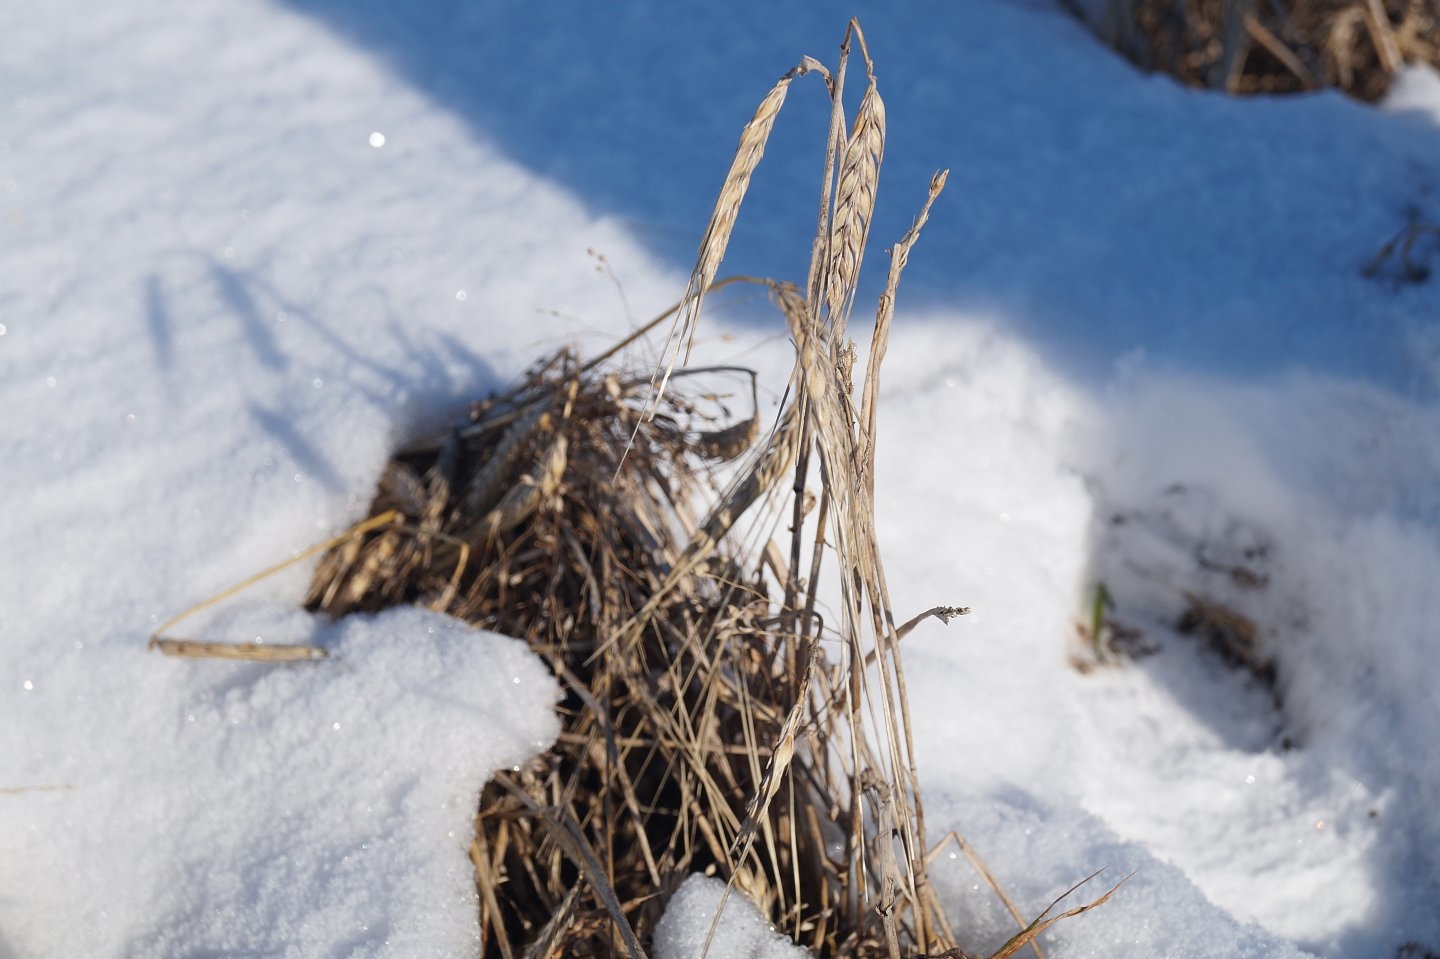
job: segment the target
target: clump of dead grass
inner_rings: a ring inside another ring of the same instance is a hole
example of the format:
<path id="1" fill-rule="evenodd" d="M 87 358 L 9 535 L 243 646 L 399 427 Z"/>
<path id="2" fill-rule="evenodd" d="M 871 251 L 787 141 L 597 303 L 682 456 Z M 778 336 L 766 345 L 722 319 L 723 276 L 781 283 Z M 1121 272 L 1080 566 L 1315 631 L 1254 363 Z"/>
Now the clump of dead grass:
<path id="1" fill-rule="evenodd" d="M 729 549 L 716 549 L 686 565 L 694 503 L 714 497 L 706 483 L 715 463 L 745 454 L 759 422 L 752 407 L 733 423 L 714 422 L 690 392 L 674 389 L 646 413 L 649 379 L 589 365 L 562 350 L 539 365 L 514 389 L 475 407 L 470 423 L 397 456 L 387 469 L 371 511 L 417 517 L 335 549 L 318 568 L 308 603 L 333 615 L 403 603 L 421 603 L 525 641 L 548 661 L 566 692 L 563 731 L 556 746 L 516 773 L 498 773 L 481 799 L 473 849 L 489 956 L 634 954 L 651 934 L 669 893 L 689 871 L 731 871 L 727 854 L 795 691 L 783 663 L 784 643 L 773 643 L 774 603 L 766 577 Z M 734 867 L 742 875 L 779 874 L 796 880 L 773 888 L 749 878 L 746 889 L 775 911 L 798 913 L 817 877 L 794 862 L 813 836 L 788 819 L 766 825 L 794 839 Z"/>
<path id="2" fill-rule="evenodd" d="M 879 373 L 899 275 L 946 177 L 937 173 L 915 226 L 894 248 L 858 407 L 852 378 L 857 353 L 845 333 L 872 215 L 884 140 L 884 110 L 862 35 L 852 22 L 835 73 L 807 56 L 771 89 L 742 133 L 654 378 L 635 377 L 562 351 L 539 365 L 514 390 L 476 406 L 467 425 L 394 458 L 371 510 L 405 519 L 340 544 L 320 563 L 308 603 L 333 615 L 416 601 L 523 639 L 549 660 L 566 690 L 564 731 L 556 747 L 517 773 L 499 773 L 482 798 L 473 850 L 489 955 L 638 955 L 671 892 L 693 871 L 717 873 L 748 896 L 788 934 L 822 954 L 887 954 L 956 944 L 926 880 L 924 827 L 898 643 L 873 526 L 873 474 Z M 766 281 L 797 350 L 787 403 L 760 440 L 759 410 L 733 422 L 705 422 L 693 393 L 675 382 L 750 182 L 792 80 L 819 75 L 830 93 L 833 122 L 808 289 Z M 852 42 L 864 53 L 867 84 L 853 128 L 845 133 L 842 83 Z M 841 599 L 838 616 L 826 623 L 816 594 L 832 561 Z M 705 463 L 744 454 L 725 486 L 707 490 Z M 819 467 L 813 539 L 805 540 L 805 490 Z M 789 499 L 792 534 L 788 557 L 771 539 Z"/>
<path id="3" fill-rule="evenodd" d="M 564 349 L 542 360 L 514 387 L 473 406 L 465 423 L 396 454 L 383 474 L 367 520 L 326 544 L 305 604 L 331 615 L 417 603 L 524 640 L 551 665 L 565 692 L 560 741 L 522 769 L 496 774 L 480 799 L 472 848 L 486 957 L 642 956 L 671 892 L 692 872 L 716 873 L 755 902 L 777 927 L 821 956 L 962 955 L 928 879 L 925 824 L 899 642 L 920 620 L 963 615 L 964 607 L 938 606 L 895 626 L 875 528 L 874 477 L 880 373 L 901 274 L 947 176 L 937 172 L 911 229 L 893 246 L 858 395 L 853 379 L 859 353 L 846 333 L 871 222 L 885 137 L 884 106 L 858 23 L 849 23 L 834 72 L 808 56 L 780 79 L 745 128 L 680 303 L 653 324 L 673 318 L 658 372 L 645 376 L 611 362 L 636 336 L 589 362 Z M 755 168 L 792 81 L 810 73 L 823 80 L 832 106 L 819 216 L 806 287 L 762 279 L 797 351 L 784 405 L 774 420 L 762 420 L 752 378 L 738 401 L 704 393 L 697 369 L 675 371 L 693 341 L 704 296 L 726 282 L 714 280 Z M 846 133 L 843 83 L 853 43 L 863 56 L 867 83 L 853 126 Z M 1053 921 L 1042 915 L 1003 947 L 1005 957 L 1030 942 Z M 156 635 L 165 652 L 209 656 L 198 644 Z M 821 603 L 821 582 L 828 579 L 839 603 Z M 773 540 L 788 520 L 788 551 Z"/>
<path id="4" fill-rule="evenodd" d="M 1422 63 L 1440 66 L 1440 3 L 1431 0 L 1139 0 L 1109 0 L 1103 30 L 1109 42 L 1143 68 L 1168 72 L 1189 85 L 1243 94 L 1296 92 L 1334 87 L 1366 101 L 1378 100 L 1388 89 L 1397 70 L 1406 64 Z"/>

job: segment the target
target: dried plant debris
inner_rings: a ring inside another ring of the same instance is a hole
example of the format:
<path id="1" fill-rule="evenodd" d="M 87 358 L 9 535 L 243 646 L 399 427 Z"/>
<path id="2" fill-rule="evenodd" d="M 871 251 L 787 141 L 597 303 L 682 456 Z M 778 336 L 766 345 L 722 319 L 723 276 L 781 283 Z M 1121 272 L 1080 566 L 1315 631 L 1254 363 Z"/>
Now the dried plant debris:
<path id="1" fill-rule="evenodd" d="M 1268 690 L 1274 692 L 1277 677 L 1275 660 L 1266 653 L 1255 622 L 1242 614 L 1218 602 L 1187 591 L 1184 595 L 1188 606 L 1176 624 L 1176 628 L 1180 633 L 1198 638 L 1229 665 L 1247 671 Z"/>
<path id="2" fill-rule="evenodd" d="M 1423 222 L 1413 212 L 1409 223 L 1382 246 L 1362 272 L 1368 278 L 1390 277 L 1397 283 L 1419 284 L 1429 280 L 1431 269 L 1423 260 L 1426 254 L 1433 256 L 1440 245 L 1440 224 Z"/>
<path id="3" fill-rule="evenodd" d="M 807 56 L 775 85 L 745 128 L 653 377 L 634 376 L 563 352 L 538 365 L 516 389 L 476 406 L 468 424 L 395 457 L 380 485 L 371 513 L 403 513 L 404 521 L 337 545 L 318 568 L 308 603 L 332 614 L 415 601 L 523 639 L 550 662 L 565 689 L 564 729 L 557 746 L 519 771 L 497 775 L 481 799 L 473 850 L 487 956 L 642 955 L 670 894 L 690 872 L 717 874 L 753 901 L 785 934 L 822 955 L 906 955 L 958 946 L 927 878 L 923 811 L 898 644 L 902 635 L 926 619 L 963 615 L 965 607 L 941 605 L 895 627 L 873 520 L 873 478 L 879 378 L 899 277 L 946 177 L 937 172 L 911 230 L 893 247 L 859 399 L 852 378 L 858 354 L 845 333 L 868 233 L 885 136 L 883 105 L 859 24 L 850 22 L 834 72 Z M 745 194 L 791 82 L 808 74 L 821 77 L 833 102 L 821 207 L 805 289 L 765 280 L 797 352 L 785 404 L 772 421 L 761 423 L 752 392 L 749 419 L 705 418 L 687 371 L 680 370 Z M 844 79 L 852 43 L 864 57 L 867 84 L 853 128 L 844 130 Z M 833 576 L 840 609 L 821 609 L 818 586 Z M 788 554 L 770 540 L 789 520 Z M 724 483 L 710 481 L 718 461 L 729 462 Z"/>
<path id="4" fill-rule="evenodd" d="M 1028 945 L 1039 955 L 1043 956 L 1036 942 L 1037 937 L 1058 922 L 1083 914 L 1108 902 L 1124 883 L 1133 877 L 1133 873 L 1123 878 L 1102 895 L 1088 903 L 1070 909 L 1051 917 L 1052 910 L 1077 890 L 1100 874 L 1098 870 L 1074 885 L 1059 896 L 1038 916 L 992 954 L 988 959 L 1008 959 Z M 920 959 L 981 959 L 957 947 L 931 955 L 918 957 Z"/>
<path id="5" fill-rule="evenodd" d="M 872 888 L 877 866 L 857 870 L 847 861 L 893 862 L 898 813 L 883 833 L 856 802 L 894 810 L 883 762 L 852 736 L 853 654 L 832 660 L 820 654 L 821 615 L 780 602 L 787 583 L 799 587 L 767 537 L 731 535 L 752 509 L 773 529 L 794 476 L 797 400 L 757 445 L 758 414 L 728 424 L 707 418 L 680 373 L 657 403 L 647 378 L 582 365 L 563 352 L 537 365 L 519 387 L 474 407 L 468 423 L 395 456 L 382 477 L 370 512 L 396 519 L 337 545 L 319 564 L 306 604 L 332 615 L 416 602 L 523 639 L 548 660 L 565 689 L 564 730 L 557 746 L 518 772 L 498 774 L 481 799 L 472 857 L 480 886 L 487 955 L 630 955 L 650 937 L 669 895 L 691 871 L 717 873 L 731 880 L 797 941 L 829 954 L 888 954 L 879 893 L 900 899 L 900 889 Z M 715 463 L 748 453 L 733 480 L 716 495 L 709 487 Z M 967 610 L 943 605 L 915 617 L 946 620 Z M 691 506 L 709 498 L 716 504 L 697 522 Z M 861 661 L 878 670 L 873 643 Z M 797 295 L 776 284 L 777 301 Z"/>
<path id="6" fill-rule="evenodd" d="M 1388 89 L 1397 70 L 1406 64 L 1440 65 L 1440 3 L 1435 0 L 1109 0 L 1102 25 L 1106 40 L 1143 68 L 1168 72 L 1189 85 L 1243 94 L 1296 92 L 1334 87 L 1366 101 L 1378 100 Z"/>
<path id="7" fill-rule="evenodd" d="M 463 423 L 397 453 L 383 471 L 367 519 L 324 545 L 306 600 L 307 608 L 333 616 L 416 603 L 522 639 L 550 664 L 565 693 L 559 742 L 522 768 L 496 774 L 479 799 L 472 850 L 486 957 L 643 956 L 669 897 L 692 872 L 717 875 L 754 902 L 777 928 L 821 956 L 905 956 L 960 948 L 928 879 L 924 814 L 899 644 L 903 635 L 932 618 L 947 622 L 969 608 L 940 604 L 895 626 L 876 533 L 873 492 L 880 374 L 900 276 L 947 176 L 936 172 L 911 229 L 892 247 L 860 390 L 852 380 L 859 353 L 845 334 L 867 240 L 885 137 L 884 108 L 859 24 L 849 22 L 834 72 L 807 56 L 771 89 L 744 130 L 680 303 L 603 355 L 584 362 L 567 349 L 540 360 L 513 388 L 473 405 Z M 676 369 L 692 343 L 703 297 L 731 280 L 714 280 L 750 181 L 792 80 L 811 74 L 822 80 L 831 99 L 831 120 L 812 261 L 804 288 L 762 279 L 797 352 L 782 408 L 768 421 L 759 412 L 753 375 L 733 368 Z M 667 319 L 672 322 L 654 374 L 611 365 L 620 351 Z M 852 44 L 863 56 L 867 85 L 851 132 L 844 125 L 844 81 Z M 731 376 L 748 415 L 726 415 L 731 399 L 703 389 L 706 377 Z M 1016 941 L 1031 938 L 1052 920 L 1036 921 Z M 219 601 L 278 566 L 195 608 Z M 771 539 L 788 528 L 788 551 Z"/>
<path id="8" fill-rule="evenodd" d="M 1253 608 L 1252 595 L 1264 593 L 1270 586 L 1275 543 L 1261 525 L 1230 513 L 1211 491 L 1174 484 L 1162 490 L 1146 507 L 1113 512 L 1097 527 L 1099 567 L 1105 578 L 1097 583 L 1074 627 L 1084 649 L 1072 657 L 1072 666 L 1086 673 L 1101 665 L 1138 659 L 1155 654 L 1163 647 L 1157 636 L 1171 632 L 1198 638 L 1229 665 L 1247 671 L 1274 692 L 1275 661 L 1263 652 L 1262 630 L 1239 609 Z M 1126 610 L 1116 592 L 1128 600 Z"/>
<path id="9" fill-rule="evenodd" d="M 773 581 L 722 543 L 663 593 L 688 547 L 692 505 L 706 497 L 712 462 L 734 456 L 755 419 L 717 425 L 677 388 L 645 415 L 650 380 L 597 369 L 585 373 L 572 355 L 562 352 L 538 365 L 518 388 L 477 406 L 469 421 L 436 441 L 411 448 L 390 462 L 371 512 L 400 511 L 406 520 L 329 552 L 316 573 L 307 604 L 334 615 L 403 603 L 423 604 L 526 641 L 550 663 L 566 692 L 561 742 L 522 771 L 498 776 L 481 800 L 473 858 L 481 888 L 488 955 L 517 955 L 539 942 L 556 955 L 607 955 L 649 938 L 669 892 L 691 871 L 722 870 L 745 803 L 756 792 L 761 766 L 798 694 L 774 634 Z M 775 850 L 778 874 L 792 875 L 798 849 L 814 838 L 786 818 L 774 830 L 793 838 L 793 848 Z M 775 893 L 794 909 L 805 887 L 795 882 Z"/>
<path id="10" fill-rule="evenodd" d="M 542 362 L 514 389 L 474 407 L 468 423 L 395 456 L 381 481 L 370 512 L 402 519 L 335 545 L 316 571 L 307 604 L 332 615 L 417 602 L 523 639 L 549 661 L 566 691 L 558 745 L 521 770 L 496 776 L 480 801 L 473 854 L 487 956 L 642 955 L 669 896 L 690 872 L 717 873 L 755 902 L 787 934 L 824 955 L 899 955 L 955 942 L 925 877 L 923 823 L 894 625 L 873 527 L 874 385 L 857 405 L 850 378 L 855 350 L 842 334 L 866 240 L 884 136 L 884 115 L 867 55 L 867 88 L 853 132 L 842 132 L 844 60 L 863 36 L 852 21 L 834 74 L 807 57 L 769 92 L 742 137 L 654 377 L 637 376 L 562 352 Z M 833 99 L 831 156 L 808 291 L 767 283 L 798 351 L 786 406 L 763 427 L 751 391 L 749 419 L 706 418 L 687 372 L 673 369 L 687 351 L 749 182 L 792 79 L 821 75 Z M 769 540 L 791 507 L 799 521 L 813 464 L 821 464 L 817 536 L 803 543 L 805 523 L 793 521 L 789 558 Z M 916 225 L 896 246 L 878 323 L 888 323 L 900 270 L 945 179 L 937 174 Z M 817 608 L 817 585 L 832 563 L 843 600 L 838 616 Z M 916 619 L 960 615 L 962 607 L 940 606 Z M 732 463 L 727 484 L 709 479 L 720 461 Z M 865 375 L 877 385 L 882 341 Z M 839 655 L 823 653 L 820 640 L 833 640 Z"/>

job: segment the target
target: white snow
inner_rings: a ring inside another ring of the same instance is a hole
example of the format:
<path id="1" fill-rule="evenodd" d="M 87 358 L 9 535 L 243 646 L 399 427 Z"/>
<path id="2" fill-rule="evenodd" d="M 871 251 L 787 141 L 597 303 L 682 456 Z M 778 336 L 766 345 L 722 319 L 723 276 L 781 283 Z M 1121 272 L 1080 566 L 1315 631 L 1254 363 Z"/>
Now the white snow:
<path id="1" fill-rule="evenodd" d="M 803 959 L 810 954 L 771 927 L 742 893 L 731 891 L 727 896 L 725 882 L 694 874 L 675 892 L 656 931 L 654 946 L 656 959 Z"/>
<path id="2" fill-rule="evenodd" d="M 4 852 L 11 904 L 20 893 L 25 907 L 6 911 L 5 935 L 14 954 L 163 956 L 227 953 L 276 956 L 465 955 L 477 949 L 474 882 L 467 852 L 476 795 L 492 769 L 519 764 L 552 741 L 559 724 L 548 706 L 557 698 L 554 680 L 522 644 L 416 608 L 310 628 L 331 658 L 289 670 L 219 663 L 197 672 L 194 663 L 172 660 L 113 661 L 119 681 L 144 669 L 157 675 L 144 702 L 65 669 L 32 669 L 36 684 L 20 703 L 18 725 L 32 731 L 33 768 L 70 788 L 9 798 Z M 80 737 L 46 723 L 98 701 Z M 294 613 L 250 609 L 247 622 L 296 627 Z"/>
<path id="3" fill-rule="evenodd" d="M 309 567 L 301 563 L 183 628 L 197 638 L 320 643 L 331 659 L 290 666 L 168 660 L 144 649 L 150 630 L 189 605 L 346 527 L 361 514 L 390 449 L 569 339 L 594 351 L 677 298 L 737 132 L 768 85 L 804 52 L 829 60 L 843 26 L 837 11 L 740 4 L 665 7 L 430 4 L 21 0 L 0 10 L 0 544 L 0 956 L 473 956 L 479 934 L 467 853 L 475 795 L 492 770 L 520 763 L 555 735 L 555 682 L 519 644 L 410 609 L 330 625 L 298 611 Z M 1137 74 L 1049 3 L 976 1 L 939 11 L 859 4 L 891 120 L 874 243 L 899 237 L 935 167 L 951 167 L 950 184 L 912 258 L 886 368 L 877 500 L 897 616 L 945 602 L 975 609 L 948 627 L 929 622 L 905 641 L 932 843 L 958 829 L 1027 912 L 1101 866 L 1095 885 L 1137 872 L 1109 904 L 1046 935 L 1051 956 L 1381 956 L 1440 950 L 1440 659 L 1435 655 L 1440 609 L 1440 279 L 1408 284 L 1392 262 L 1370 279 L 1361 270 L 1407 222 L 1440 223 L 1440 76 L 1412 68 L 1378 109 L 1331 94 L 1236 101 Z M 818 90 L 797 85 L 742 213 L 730 269 L 796 278 L 805 267 L 823 120 Z M 1189 590 L 1253 619 L 1276 666 L 1275 692 L 1176 630 Z M 759 297 L 715 296 L 698 355 L 783 370 L 777 323 Z M 940 852 L 936 878 L 971 949 L 994 949 L 1014 925 L 964 857 Z M 1080 671 L 1078 634 L 1100 583 L 1155 653 Z M 682 888 L 656 950 L 691 956 L 715 887 L 697 878 Z M 714 956 L 787 953 L 734 896 Z M 1440 270 L 1440 238 L 1421 237 L 1411 256 Z"/>

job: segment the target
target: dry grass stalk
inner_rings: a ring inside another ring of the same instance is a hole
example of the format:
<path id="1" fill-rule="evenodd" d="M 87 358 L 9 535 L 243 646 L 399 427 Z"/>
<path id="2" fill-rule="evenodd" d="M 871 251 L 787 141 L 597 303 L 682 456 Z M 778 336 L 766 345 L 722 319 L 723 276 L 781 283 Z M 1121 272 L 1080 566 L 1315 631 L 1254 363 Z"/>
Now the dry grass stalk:
<path id="1" fill-rule="evenodd" d="M 1163 0 L 1110 0 L 1107 18 L 1109 40 L 1139 65 L 1173 74 L 1187 84 L 1244 94 L 1298 92 L 1335 86 L 1365 101 L 1383 97 L 1397 71 L 1405 65 L 1419 63 L 1440 66 L 1440 5 L 1433 0 Z"/>
<path id="2" fill-rule="evenodd" d="M 1008 959 L 1027 945 L 1034 947 L 1036 938 L 1050 927 L 1063 920 L 1081 915 L 1106 903 L 1133 874 L 1122 879 L 1097 899 L 1054 916 L 1048 915 L 1053 909 L 1078 889 L 1095 878 L 1099 871 L 1086 877 L 1056 898 L 1043 912 L 988 957 L 988 959 Z M 974 959 L 970 955 L 957 947 L 930 955 L 918 959 Z"/>
<path id="3" fill-rule="evenodd" d="M 37 792 L 69 791 L 75 788 L 73 784 L 49 784 L 41 785 L 0 788 L 0 796 L 11 796 Z"/>
<path id="4" fill-rule="evenodd" d="M 871 70 L 868 87 L 863 98 L 841 163 L 836 201 L 826 306 L 835 321 L 837 336 L 843 336 L 858 277 L 861 255 L 866 243 L 876 198 L 879 170 L 883 157 L 885 133 L 885 110 Z"/>
<path id="5" fill-rule="evenodd" d="M 701 242 L 689 285 L 682 298 L 678 316 L 667 339 L 663 354 L 661 370 L 654 383 L 655 399 L 662 395 L 677 362 L 688 363 L 703 299 L 714 280 L 720 263 L 723 259 L 752 175 L 761 160 L 771 131 L 786 98 L 790 83 L 796 77 L 817 70 L 824 72 L 823 66 L 806 56 L 798 65 L 782 76 L 762 100 L 751 119 L 744 127 L 730 168 L 724 180 Z"/>
<path id="6" fill-rule="evenodd" d="M 326 658 L 327 652 L 322 648 L 304 645 L 282 644 L 228 643 L 156 638 L 153 642 L 153 647 L 166 655 L 187 658 L 224 659 L 269 662 L 288 662 L 316 660 Z"/>
<path id="7" fill-rule="evenodd" d="M 1251 39 L 1258 43 L 1272 56 L 1290 72 L 1303 89 L 1316 89 L 1321 85 L 1314 74 L 1289 47 L 1284 44 L 1278 37 L 1251 13 L 1246 13 L 1244 20 L 1244 26 Z"/>
<path id="8" fill-rule="evenodd" d="M 954 842 L 967 858 L 973 867 L 997 895 L 999 899 L 1015 920 L 1023 933 L 1029 924 L 1007 891 L 993 874 L 987 865 L 970 843 L 956 832 L 951 830 L 927 856 L 927 861 L 932 861 L 944 848 L 949 842 Z M 1045 953 L 1036 939 L 1031 939 L 1029 944 L 1038 959 L 1046 959 Z"/>
<path id="9" fill-rule="evenodd" d="M 310 547 L 290 558 L 265 569 L 190 607 L 162 623 L 149 638 L 148 648 L 168 655 L 190 658 L 221 658 L 281 662 L 325 658 L 325 651 L 314 647 L 273 644 L 230 644 L 180 639 L 164 635 L 181 622 L 232 597 L 271 576 L 319 554 L 349 547 L 357 547 L 360 540 L 373 531 L 395 526 L 403 519 L 399 513 L 389 511 L 372 516 L 336 537 Z"/>
<path id="10" fill-rule="evenodd" d="M 1098 872 L 1085 878 L 1055 899 L 1036 919 L 1004 944 L 988 959 L 1008 959 L 1026 945 L 1034 942 L 1039 935 L 1058 922 L 1081 915 L 1106 903 L 1131 876 L 1126 876 L 1102 895 L 1090 902 L 1054 916 L 1049 916 L 1050 911 L 1071 894 L 1099 874 Z"/>
<path id="11" fill-rule="evenodd" d="M 860 929 L 872 926 L 877 915 L 888 954 L 899 956 L 902 938 L 910 946 L 930 944 L 936 926 L 925 874 L 923 821 L 898 644 L 876 538 L 871 493 L 857 466 L 863 459 L 851 395 L 851 349 L 843 340 L 845 321 L 873 205 L 873 188 L 884 141 L 883 112 L 867 57 L 867 73 L 872 81 L 841 164 L 839 182 L 824 182 L 822 210 L 834 209 L 823 249 L 830 251 L 825 263 L 811 265 L 812 290 L 826 290 L 826 323 L 821 324 L 813 301 L 797 336 L 796 405 L 804 414 L 795 489 L 804 489 L 811 445 L 821 461 L 821 512 L 830 519 L 827 533 L 840 559 L 841 620 L 838 632 L 846 648 L 846 663 L 832 690 L 841 691 L 846 753 L 836 756 L 845 776 L 842 792 L 849 796 L 844 907 Z M 785 735 L 747 817 L 737 853 L 743 857 L 776 794 L 786 759 L 794 760 L 793 736 Z M 802 624 L 812 619 L 821 545 L 817 541 L 804 610 L 789 608 L 799 591 L 787 584 L 787 612 Z M 839 116 L 849 35 L 864 38 L 852 20 L 832 87 L 833 116 Z M 808 645 L 796 658 L 804 662 L 802 696 L 809 700 L 814 648 Z M 878 754 L 869 741 L 867 722 L 884 731 Z M 891 836 L 898 836 L 905 854 L 903 869 L 894 855 Z M 887 839 L 877 842 L 865 834 L 867 818 Z M 798 523 L 791 557 L 800 555 Z M 886 292 L 893 301 L 894 281 Z M 822 211 L 821 232 L 828 219 Z"/>
<path id="12" fill-rule="evenodd" d="M 913 224 L 902 239 L 892 247 L 890 268 L 886 286 L 880 298 L 862 396 L 861 412 L 863 447 L 863 459 L 856 465 L 866 484 L 867 493 L 873 498 L 875 439 L 878 429 L 879 372 L 884 358 L 894 314 L 895 292 L 908 260 L 910 252 L 928 219 L 932 205 L 943 190 L 948 176 L 948 171 L 939 171 L 932 178 L 927 197 Z"/>

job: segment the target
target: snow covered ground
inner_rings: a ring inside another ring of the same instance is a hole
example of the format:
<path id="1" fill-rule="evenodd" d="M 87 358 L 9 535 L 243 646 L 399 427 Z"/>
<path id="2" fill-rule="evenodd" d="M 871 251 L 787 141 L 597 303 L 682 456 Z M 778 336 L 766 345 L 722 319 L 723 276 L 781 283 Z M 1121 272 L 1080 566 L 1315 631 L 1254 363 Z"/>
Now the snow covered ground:
<path id="1" fill-rule="evenodd" d="M 291 667 L 166 660 L 144 649 L 150 629 L 185 606 L 345 527 L 360 514 L 391 447 L 569 338 L 593 350 L 676 299 L 739 128 L 769 84 L 804 52 L 830 60 L 847 14 L 816 5 L 777 14 L 757 2 L 639 7 L 360 2 L 124 3 L 20 0 L 0 8 L 0 489 L 0 956 L 473 955 L 475 904 L 466 858 L 472 799 L 489 770 L 519 762 L 554 734 L 552 680 L 516 644 L 410 610 L 328 626 L 296 610 L 307 569 L 276 576 L 205 622 L 206 638 L 321 643 L 333 659 Z M 889 354 L 878 495 L 897 614 L 958 601 L 975 613 L 906 639 L 932 838 L 960 830 L 1027 910 L 1099 867 L 1137 875 L 1107 907 L 1054 928 L 1050 955 L 1408 957 L 1440 952 L 1440 594 L 1440 280 L 1405 284 L 1393 264 L 1371 279 L 1361 270 L 1409 217 L 1440 223 L 1440 77 L 1415 70 L 1380 110 L 1329 95 L 1235 102 L 1136 74 L 1047 2 L 860 7 L 891 118 L 875 241 L 898 239 L 935 167 L 951 167 L 950 185 L 913 257 Z M 795 278 L 804 269 L 823 121 L 820 92 L 797 85 L 742 216 L 729 269 Z M 1247 617 L 1274 669 L 1273 688 L 1178 629 L 1192 594 Z M 772 368 L 776 324 L 763 302 L 732 296 L 707 323 L 702 350 Z M 976 950 L 1004 941 L 1011 922 L 963 859 L 940 854 L 938 880 Z M 1096 664 L 1079 635 L 1101 583 L 1113 601 L 1107 630 L 1153 652 Z M 668 942 L 693 942 L 693 916 L 676 914 Z M 753 929 L 732 941 L 737 950 L 773 948 Z M 1415 257 L 1440 269 L 1436 243 L 1424 241 Z"/>

